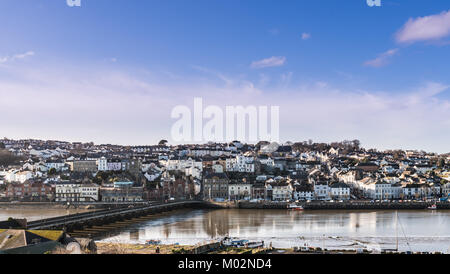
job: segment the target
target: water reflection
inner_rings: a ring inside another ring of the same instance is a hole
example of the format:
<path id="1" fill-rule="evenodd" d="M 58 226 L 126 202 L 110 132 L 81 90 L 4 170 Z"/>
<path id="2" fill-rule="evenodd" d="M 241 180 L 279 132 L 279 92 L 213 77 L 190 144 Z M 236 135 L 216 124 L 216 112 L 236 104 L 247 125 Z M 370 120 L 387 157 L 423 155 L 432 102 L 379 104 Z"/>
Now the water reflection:
<path id="1" fill-rule="evenodd" d="M 0 221 L 6 220 L 10 217 L 20 219 L 25 218 L 29 221 L 33 221 L 41 219 L 61 216 L 73 214 L 87 212 L 91 210 L 81 209 L 83 208 L 76 209 L 50 208 L 46 207 L 34 206 L 14 207 L 10 207 L 2 206 L 0 209 Z"/>
<path id="2" fill-rule="evenodd" d="M 400 248 L 406 249 L 410 248 L 422 251 L 441 251 L 446 252 L 450 245 L 450 212 L 444 211 L 431 212 L 427 211 L 400 211 L 397 220 L 395 211 L 312 211 L 298 212 L 283 210 L 231 210 L 184 210 L 158 216 L 144 223 L 136 224 L 117 232 L 118 235 L 107 237 L 104 241 L 143 243 L 150 239 L 158 239 L 165 243 L 195 244 L 204 241 L 227 236 L 272 242 L 274 246 L 283 247 L 289 247 L 307 244 L 317 246 L 324 244 L 330 248 L 354 247 L 358 245 L 376 244 L 386 248 L 394 248 L 398 239 Z"/>

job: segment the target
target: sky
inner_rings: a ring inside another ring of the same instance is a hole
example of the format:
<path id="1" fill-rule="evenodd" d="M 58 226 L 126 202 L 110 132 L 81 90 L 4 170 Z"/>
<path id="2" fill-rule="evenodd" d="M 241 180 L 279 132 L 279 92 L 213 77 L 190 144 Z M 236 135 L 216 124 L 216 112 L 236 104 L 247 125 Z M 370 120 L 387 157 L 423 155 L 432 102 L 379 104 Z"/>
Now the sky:
<path id="1" fill-rule="evenodd" d="M 446 0 L 381 0 L 381 6 L 369 7 L 365 0 L 283 0 L 195 0 L 81 0 L 81 6 L 69 7 L 65 0 L 0 0 L 0 138 L 31 138 L 131 145 L 153 144 L 164 138 L 175 144 L 171 137 L 171 127 L 177 121 L 170 116 L 173 108 L 179 104 L 193 108 L 194 98 L 202 98 L 204 106 L 280 106 L 280 141 L 305 141 L 328 142 L 359 139 L 364 147 L 382 149 L 415 149 L 441 153 L 450 152 L 450 2 Z"/>

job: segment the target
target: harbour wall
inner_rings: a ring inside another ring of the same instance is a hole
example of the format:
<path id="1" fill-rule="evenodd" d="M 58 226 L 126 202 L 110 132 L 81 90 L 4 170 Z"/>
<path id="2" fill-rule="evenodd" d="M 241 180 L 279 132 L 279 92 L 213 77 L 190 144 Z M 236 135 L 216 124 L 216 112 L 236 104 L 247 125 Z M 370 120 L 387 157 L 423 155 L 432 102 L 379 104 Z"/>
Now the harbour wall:
<path id="1" fill-rule="evenodd" d="M 402 203 L 394 202 L 334 202 L 312 202 L 308 203 L 296 203 L 302 206 L 306 210 L 421 210 L 426 209 L 434 203 L 426 202 L 404 202 Z M 245 202 L 238 202 L 238 208 L 243 209 L 287 209 L 289 203 L 285 202 L 261 202 L 257 203 Z M 450 203 L 446 202 L 437 203 L 437 209 L 450 209 Z"/>

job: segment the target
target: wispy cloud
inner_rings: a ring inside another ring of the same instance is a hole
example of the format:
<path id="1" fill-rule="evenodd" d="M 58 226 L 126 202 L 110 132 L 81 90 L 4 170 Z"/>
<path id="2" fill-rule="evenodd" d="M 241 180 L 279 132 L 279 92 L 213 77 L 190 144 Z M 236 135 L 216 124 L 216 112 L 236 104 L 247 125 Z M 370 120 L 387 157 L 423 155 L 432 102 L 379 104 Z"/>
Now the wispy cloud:
<path id="1" fill-rule="evenodd" d="M 285 86 L 290 84 L 293 74 L 293 72 L 289 72 L 281 74 L 280 78 L 281 84 Z"/>
<path id="2" fill-rule="evenodd" d="M 234 80 L 227 76 L 222 73 L 212 69 L 200 66 L 194 65 L 193 64 L 192 68 L 203 73 L 209 74 L 214 76 L 221 80 L 228 85 L 232 85 L 234 82 Z"/>
<path id="3" fill-rule="evenodd" d="M 2 130 L 11 138 L 26 138 L 61 139 L 77 141 L 93 141 L 97 143 L 144 144 L 155 143 L 161 139 L 170 137 L 170 128 L 174 122 L 170 117 L 171 109 L 178 104 L 193 107 L 193 97 L 203 97 L 204 106 L 216 105 L 222 108 L 233 105 L 280 106 L 280 137 L 282 141 L 312 140 L 326 142 L 354 138 L 360 139 L 365 147 L 388 148 L 410 148 L 441 152 L 450 152 L 450 104 L 447 98 L 449 83 L 426 82 L 418 85 L 420 87 L 394 92 L 388 90 L 375 92 L 363 89 L 342 89 L 330 83 L 320 82 L 303 83 L 299 85 L 285 85 L 281 82 L 274 86 L 258 87 L 249 80 L 244 81 L 239 77 L 230 77 L 225 81 L 193 81 L 187 78 L 176 80 L 172 78 L 164 79 L 158 75 L 139 74 L 134 71 L 87 66 L 73 67 L 25 67 L 9 69 L 4 75 L 0 67 L 0 99 L 0 116 L 5 118 L 2 122 Z M 51 124 L 41 118 L 55 113 L 65 113 L 56 117 Z M 283 76 L 285 80 L 295 76 L 289 73 Z M 217 79 L 218 75 L 206 73 L 210 78 Z M 206 68 L 197 68 L 201 71 L 208 72 Z M 109 113 L 99 117 L 98 113 Z M 71 127 L 60 127 L 69 123 Z"/>
<path id="4" fill-rule="evenodd" d="M 387 51 L 378 55 L 375 59 L 369 60 L 364 63 L 365 66 L 376 67 L 380 67 L 384 66 L 388 64 L 391 57 L 397 54 L 399 50 L 397 49 L 391 49 Z"/>
<path id="5" fill-rule="evenodd" d="M 416 19 L 410 18 L 405 24 L 397 33 L 395 37 L 398 43 L 412 43 L 422 41 L 438 40 L 442 38 L 446 37 L 450 35 L 450 9 L 449 11 L 445 11 L 439 14 L 422 17 L 414 18 Z"/>
<path id="6" fill-rule="evenodd" d="M 275 67 L 282 66 L 284 65 L 286 61 L 286 57 L 282 56 L 275 56 L 268 58 L 257 61 L 252 62 L 251 67 L 251 68 L 258 69 L 270 67 Z"/>
<path id="7" fill-rule="evenodd" d="M 36 54 L 32 51 L 29 51 L 24 53 L 18 54 L 14 54 L 16 55 L 10 56 L 0 57 L 0 63 L 5 63 L 17 60 L 24 59 L 30 56 L 34 56 Z"/>
<path id="8" fill-rule="evenodd" d="M 301 37 L 303 41 L 304 40 L 307 40 L 311 38 L 311 34 L 309 33 L 302 33 Z"/>

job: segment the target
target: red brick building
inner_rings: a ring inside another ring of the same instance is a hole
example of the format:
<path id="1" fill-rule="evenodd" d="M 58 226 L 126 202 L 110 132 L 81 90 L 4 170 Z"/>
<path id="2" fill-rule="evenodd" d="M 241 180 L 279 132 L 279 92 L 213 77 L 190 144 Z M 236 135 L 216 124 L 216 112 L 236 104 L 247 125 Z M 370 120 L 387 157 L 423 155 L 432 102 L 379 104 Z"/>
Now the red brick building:
<path id="1" fill-rule="evenodd" d="M 40 199 L 42 198 L 51 200 L 53 198 L 54 192 L 53 188 L 49 185 L 47 185 L 41 182 L 26 181 L 23 183 L 9 183 L 6 189 L 6 198 L 25 199 Z"/>

